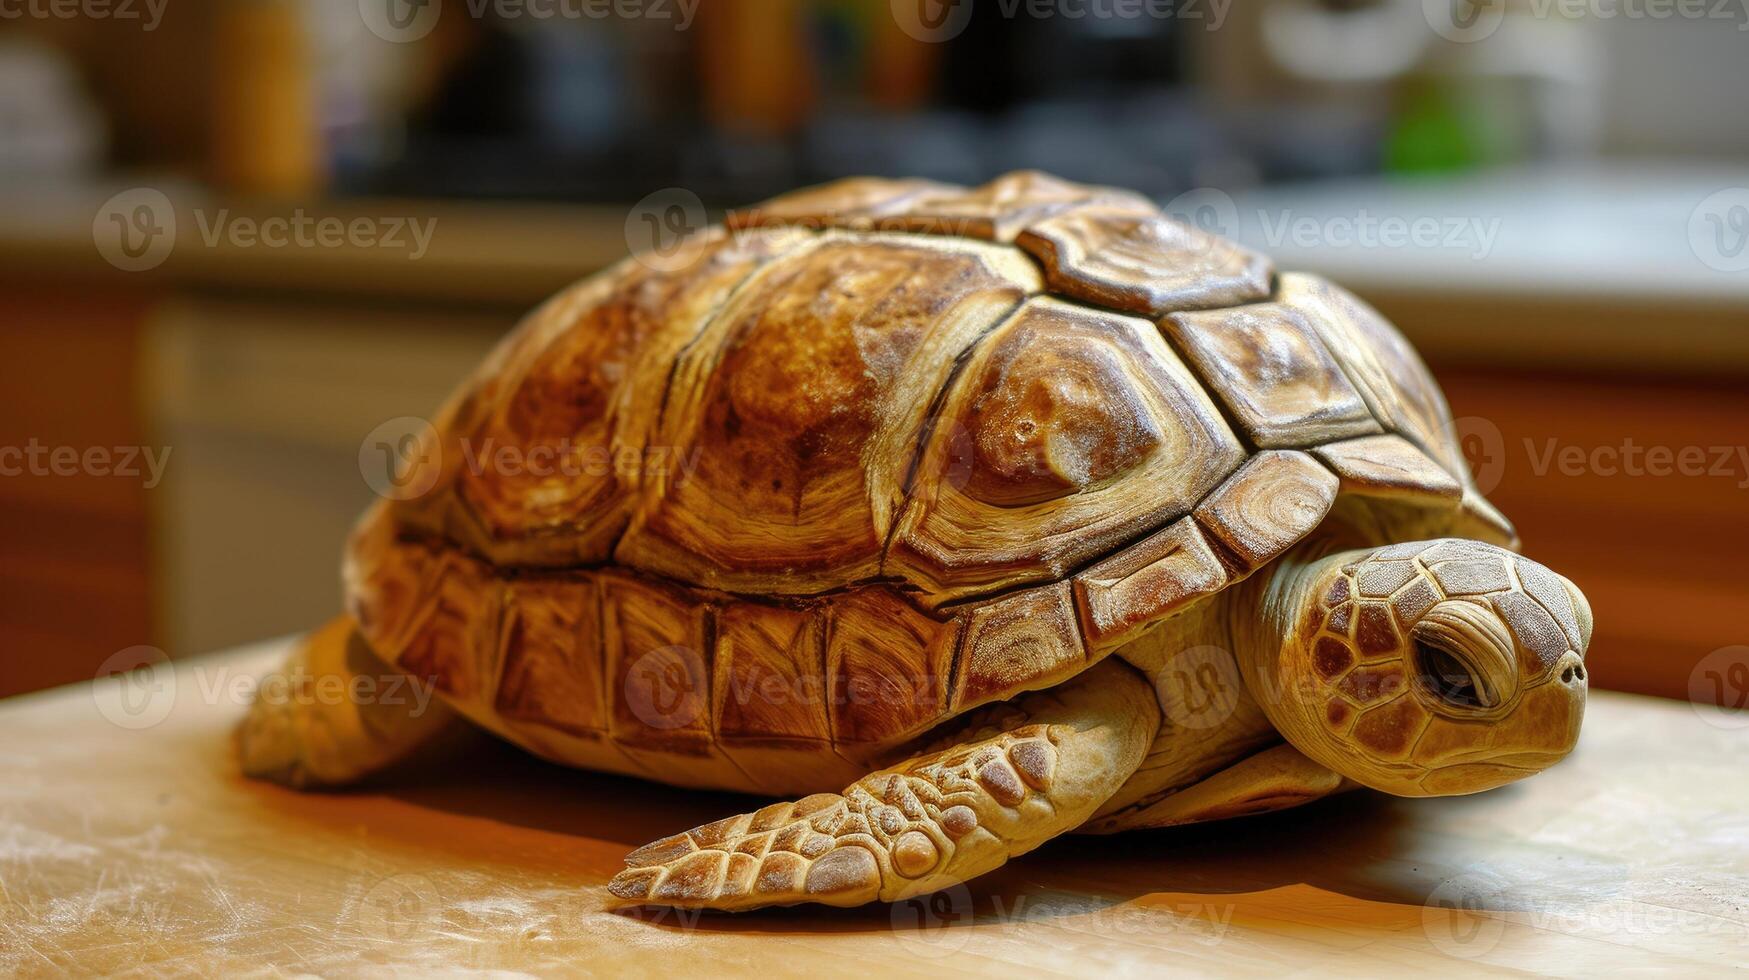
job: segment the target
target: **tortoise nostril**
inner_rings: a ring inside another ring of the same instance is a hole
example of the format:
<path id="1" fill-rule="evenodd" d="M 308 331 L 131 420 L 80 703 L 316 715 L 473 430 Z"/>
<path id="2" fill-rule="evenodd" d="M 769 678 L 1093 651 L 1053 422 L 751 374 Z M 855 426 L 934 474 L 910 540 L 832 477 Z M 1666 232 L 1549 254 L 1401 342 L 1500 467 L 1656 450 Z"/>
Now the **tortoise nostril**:
<path id="1" fill-rule="evenodd" d="M 1569 666 L 1561 673 L 1561 680 L 1565 683 L 1571 683 L 1574 679 L 1575 675 L 1575 671 L 1573 667 Z"/>

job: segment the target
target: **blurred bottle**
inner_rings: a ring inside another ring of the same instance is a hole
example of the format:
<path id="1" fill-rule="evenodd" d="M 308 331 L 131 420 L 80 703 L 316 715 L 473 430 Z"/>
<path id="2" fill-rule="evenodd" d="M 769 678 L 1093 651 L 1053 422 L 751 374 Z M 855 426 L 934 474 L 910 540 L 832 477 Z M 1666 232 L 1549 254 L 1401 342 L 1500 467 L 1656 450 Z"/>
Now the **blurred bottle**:
<path id="1" fill-rule="evenodd" d="M 792 133 L 810 116 L 816 96 L 816 78 L 809 61 L 802 17 L 802 0 L 717 0 L 699 9 L 701 80 L 706 117 L 716 128 L 727 133 L 774 137 Z"/>
<path id="2" fill-rule="evenodd" d="M 300 5 L 291 0 L 239 0 L 218 5 L 213 43 L 215 64 L 213 180 L 222 188 L 241 193 L 280 196 L 308 196 L 323 190 L 326 174 L 317 108 L 317 87 Z"/>

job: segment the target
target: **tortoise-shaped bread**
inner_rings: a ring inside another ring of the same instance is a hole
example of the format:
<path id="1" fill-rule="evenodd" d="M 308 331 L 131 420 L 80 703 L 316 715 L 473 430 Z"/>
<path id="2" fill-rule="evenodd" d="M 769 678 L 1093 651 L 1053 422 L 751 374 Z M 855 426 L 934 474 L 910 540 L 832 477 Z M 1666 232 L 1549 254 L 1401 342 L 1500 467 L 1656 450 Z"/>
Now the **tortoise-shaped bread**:
<path id="1" fill-rule="evenodd" d="M 294 785 L 347 783 L 390 764 L 462 717 L 552 761 L 679 784 L 797 797 L 636 849 L 609 890 L 626 901 L 724 909 L 901 899 L 973 877 L 1060 834 L 1160 827 L 1289 807 L 1356 785 L 1412 797 L 1475 792 L 1543 770 L 1573 748 L 1583 712 L 1590 609 L 1568 580 L 1515 554 L 1512 528 L 1474 489 L 1438 388 L 1402 336 L 1353 295 L 1165 216 L 1140 197 L 1022 171 L 971 190 L 918 180 L 855 179 L 796 193 L 734 215 L 673 254 L 637 256 L 558 295 L 520 324 L 447 406 L 392 492 L 361 519 L 344 564 L 350 613 L 305 641 L 281 675 L 294 689 L 332 675 L 352 685 L 399 672 L 438 690 L 442 704 L 407 698 L 260 698 L 238 736 L 245 771 Z"/>

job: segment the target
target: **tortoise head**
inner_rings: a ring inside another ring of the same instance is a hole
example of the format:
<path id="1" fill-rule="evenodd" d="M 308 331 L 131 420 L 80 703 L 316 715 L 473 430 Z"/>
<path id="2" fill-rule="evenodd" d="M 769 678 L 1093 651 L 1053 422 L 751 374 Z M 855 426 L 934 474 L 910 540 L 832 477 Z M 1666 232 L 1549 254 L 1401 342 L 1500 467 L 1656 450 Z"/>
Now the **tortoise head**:
<path id="1" fill-rule="evenodd" d="M 1509 551 L 1476 541 L 1445 539 L 1339 554 L 1308 562 L 1285 561 L 1265 586 L 1258 633 L 1240 658 L 1249 685 L 1283 736 L 1308 757 L 1365 786 L 1404 796 L 1450 795 L 1482 791 L 1540 771 L 1568 755 L 1577 740 L 1587 691 L 1584 655 L 1591 633 L 1590 606 L 1566 578 Z"/>

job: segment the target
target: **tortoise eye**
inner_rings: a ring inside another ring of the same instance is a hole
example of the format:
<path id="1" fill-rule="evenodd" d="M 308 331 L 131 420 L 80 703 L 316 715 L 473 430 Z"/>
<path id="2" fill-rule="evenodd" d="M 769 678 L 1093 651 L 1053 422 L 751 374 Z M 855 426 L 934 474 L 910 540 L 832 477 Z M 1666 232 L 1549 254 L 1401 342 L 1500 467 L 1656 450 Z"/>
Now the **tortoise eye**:
<path id="1" fill-rule="evenodd" d="M 1512 640 L 1502 622 L 1483 604 L 1461 600 L 1447 600 L 1436 604 L 1411 630 L 1413 667 L 1424 688 L 1445 704 L 1462 709 L 1490 709 L 1510 701 L 1518 682 Z"/>
<path id="2" fill-rule="evenodd" d="M 1488 708 L 1497 704 L 1498 700 L 1485 684 L 1456 654 L 1419 638 L 1415 643 L 1416 671 L 1423 685 L 1445 703 L 1462 708 Z"/>

